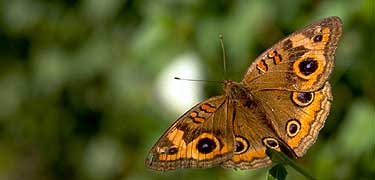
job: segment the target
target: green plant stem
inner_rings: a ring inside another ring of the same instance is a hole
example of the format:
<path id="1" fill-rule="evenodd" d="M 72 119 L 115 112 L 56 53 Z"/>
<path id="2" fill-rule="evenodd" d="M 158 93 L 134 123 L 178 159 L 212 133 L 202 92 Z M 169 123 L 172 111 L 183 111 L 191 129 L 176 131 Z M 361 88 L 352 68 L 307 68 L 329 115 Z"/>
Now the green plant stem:
<path id="1" fill-rule="evenodd" d="M 315 178 L 305 171 L 291 160 L 288 156 L 281 152 L 278 152 L 272 149 L 268 149 L 270 150 L 272 155 L 276 155 L 278 157 L 272 157 L 272 159 L 275 158 L 277 162 L 278 161 L 282 160 L 281 161 L 284 163 L 291 166 L 291 167 L 304 176 L 308 179 L 312 180 L 316 180 L 316 178 Z"/>

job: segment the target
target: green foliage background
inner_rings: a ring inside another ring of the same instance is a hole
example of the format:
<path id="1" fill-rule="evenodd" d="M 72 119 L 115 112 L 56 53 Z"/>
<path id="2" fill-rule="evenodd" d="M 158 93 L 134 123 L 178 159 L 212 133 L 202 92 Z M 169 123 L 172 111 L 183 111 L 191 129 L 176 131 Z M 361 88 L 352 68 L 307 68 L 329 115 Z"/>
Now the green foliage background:
<path id="1" fill-rule="evenodd" d="M 374 0 L 355 0 L 259 1 L 157 0 L 130 0 L 126 1 L 114 0 L 15 0 L 0 2 L 0 179 L 174 179 L 265 179 L 268 168 L 245 171 L 218 168 L 185 170 L 163 173 L 151 171 L 144 167 L 144 160 L 149 149 L 162 133 L 179 115 L 166 111 L 155 96 L 155 78 L 174 57 L 187 51 L 196 53 L 202 61 L 207 79 L 222 80 L 222 65 L 218 34 L 223 32 L 229 61 L 228 66 L 231 79 L 239 81 L 250 63 L 260 53 L 284 36 L 318 19 L 334 15 L 342 18 L 344 32 L 336 54 L 336 64 L 331 80 L 333 87 L 334 100 L 330 115 L 315 144 L 303 158 L 296 160 L 297 164 L 319 179 L 370 179 L 375 176 L 375 92 L 374 71 L 375 67 L 374 44 Z M 220 93 L 221 86 L 206 86 L 206 97 Z M 289 169 L 289 179 L 301 179 L 300 175 Z"/>

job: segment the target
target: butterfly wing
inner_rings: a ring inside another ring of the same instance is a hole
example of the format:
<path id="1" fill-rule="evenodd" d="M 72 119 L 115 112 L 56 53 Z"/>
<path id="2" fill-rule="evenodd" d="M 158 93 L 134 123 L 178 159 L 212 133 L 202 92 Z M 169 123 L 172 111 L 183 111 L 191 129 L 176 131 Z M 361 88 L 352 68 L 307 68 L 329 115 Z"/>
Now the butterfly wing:
<path id="1" fill-rule="evenodd" d="M 328 115 L 332 100 L 332 96 L 330 88 L 330 84 L 326 82 L 323 87 L 315 91 L 308 92 L 273 90 L 267 90 L 254 92 L 253 97 L 259 102 L 267 117 L 270 121 L 269 122 L 278 136 L 289 146 L 297 157 L 303 156 L 309 147 L 314 144 L 318 136 L 319 131 L 323 126 Z"/>
<path id="2" fill-rule="evenodd" d="M 272 162 L 266 154 L 266 148 L 271 148 L 284 153 L 292 157 L 300 157 L 304 155 L 307 150 L 315 141 L 321 128 L 323 127 L 325 120 L 328 115 L 332 99 L 329 83 L 327 81 L 322 88 L 312 92 L 294 92 L 279 90 L 267 90 L 254 92 L 251 99 L 232 99 L 230 105 L 234 107 L 233 112 L 233 125 L 235 145 L 233 156 L 222 164 L 223 167 L 246 169 L 256 168 L 270 165 Z"/>
<path id="3" fill-rule="evenodd" d="M 233 114 L 233 131 L 235 139 L 235 147 L 233 155 L 229 160 L 225 161 L 222 165 L 222 167 L 231 168 L 236 168 L 245 169 L 256 168 L 266 166 L 272 163 L 269 157 L 265 154 L 266 147 L 263 141 L 267 138 L 271 138 L 276 140 L 275 134 L 272 129 L 268 126 L 267 122 L 267 118 L 264 113 L 254 102 L 248 101 L 243 101 L 239 99 L 233 99 L 230 104 L 234 107 Z"/>
<path id="4" fill-rule="evenodd" d="M 235 110 L 237 118 L 234 119 L 234 129 L 236 148 L 231 159 L 227 161 L 222 165 L 225 167 L 235 167 L 243 169 L 253 168 L 265 166 L 271 164 L 269 157 L 265 154 L 266 146 L 270 148 L 277 147 L 276 150 L 286 152 L 289 156 L 298 157 L 302 156 L 315 141 L 318 135 L 319 131 L 323 126 L 329 110 L 332 99 L 328 78 L 333 68 L 334 60 L 334 55 L 338 41 L 341 35 L 342 25 L 341 20 L 337 17 L 329 17 L 308 26 L 290 35 L 276 44 L 259 56 L 249 68 L 242 82 L 243 86 L 248 90 L 251 95 L 251 104 L 252 108 L 245 108 L 246 106 L 236 106 Z M 243 147 L 247 143 L 249 148 L 239 152 L 238 147 Z"/>
<path id="5" fill-rule="evenodd" d="M 321 88 L 328 79 L 334 64 L 334 56 L 337 45 L 342 32 L 342 23 L 339 17 L 329 17 L 310 25 L 290 35 L 273 46 L 260 55 L 248 69 L 242 82 L 254 91 L 269 89 L 273 89 L 295 91 L 314 91 Z"/>
<path id="6" fill-rule="evenodd" d="M 218 165 L 232 156 L 233 150 L 233 138 L 231 118 L 231 107 L 229 107 L 225 96 L 217 96 L 204 101 L 200 103 L 188 111 L 183 115 L 164 133 L 151 150 L 148 157 L 145 162 L 146 166 L 152 169 L 162 171 L 171 170 L 179 168 L 198 168 L 209 167 Z"/>

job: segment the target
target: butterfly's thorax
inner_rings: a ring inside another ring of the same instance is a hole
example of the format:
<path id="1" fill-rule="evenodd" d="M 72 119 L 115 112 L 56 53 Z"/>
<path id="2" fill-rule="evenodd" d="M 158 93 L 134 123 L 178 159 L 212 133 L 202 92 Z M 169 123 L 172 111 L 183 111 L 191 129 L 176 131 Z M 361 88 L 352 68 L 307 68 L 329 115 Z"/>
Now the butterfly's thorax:
<path id="1" fill-rule="evenodd" d="M 246 101 L 253 100 L 253 97 L 250 91 L 241 83 L 235 82 L 230 80 L 226 80 L 225 82 L 224 80 L 224 90 L 227 97 L 228 98 L 232 100 L 242 101 Z"/>

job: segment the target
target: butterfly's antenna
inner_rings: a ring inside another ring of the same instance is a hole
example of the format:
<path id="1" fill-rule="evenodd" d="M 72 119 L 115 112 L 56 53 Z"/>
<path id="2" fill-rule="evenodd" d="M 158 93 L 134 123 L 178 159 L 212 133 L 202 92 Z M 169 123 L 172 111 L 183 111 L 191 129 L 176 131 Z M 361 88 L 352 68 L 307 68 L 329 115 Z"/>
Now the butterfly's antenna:
<path id="1" fill-rule="evenodd" d="M 207 80 L 192 79 L 185 78 L 175 77 L 174 78 L 174 79 L 179 80 L 193 81 L 200 82 L 216 83 L 224 83 L 221 81 Z"/>
<path id="2" fill-rule="evenodd" d="M 223 37 L 223 36 L 220 32 L 219 37 L 220 41 L 223 54 L 222 53 L 223 59 L 224 76 L 225 79 L 227 79 L 226 61 L 226 55 L 224 46 Z M 224 83 L 224 81 L 205 80 L 194 79 L 182 78 L 178 77 L 174 77 L 174 79 L 179 80 L 193 81 L 197 82 L 201 82 L 216 83 Z"/>
<path id="3" fill-rule="evenodd" d="M 222 54 L 223 52 L 222 56 L 223 60 L 224 76 L 224 79 L 227 79 L 227 75 L 226 64 L 226 56 L 224 44 L 223 36 L 220 32 L 219 37 L 222 49 Z"/>

